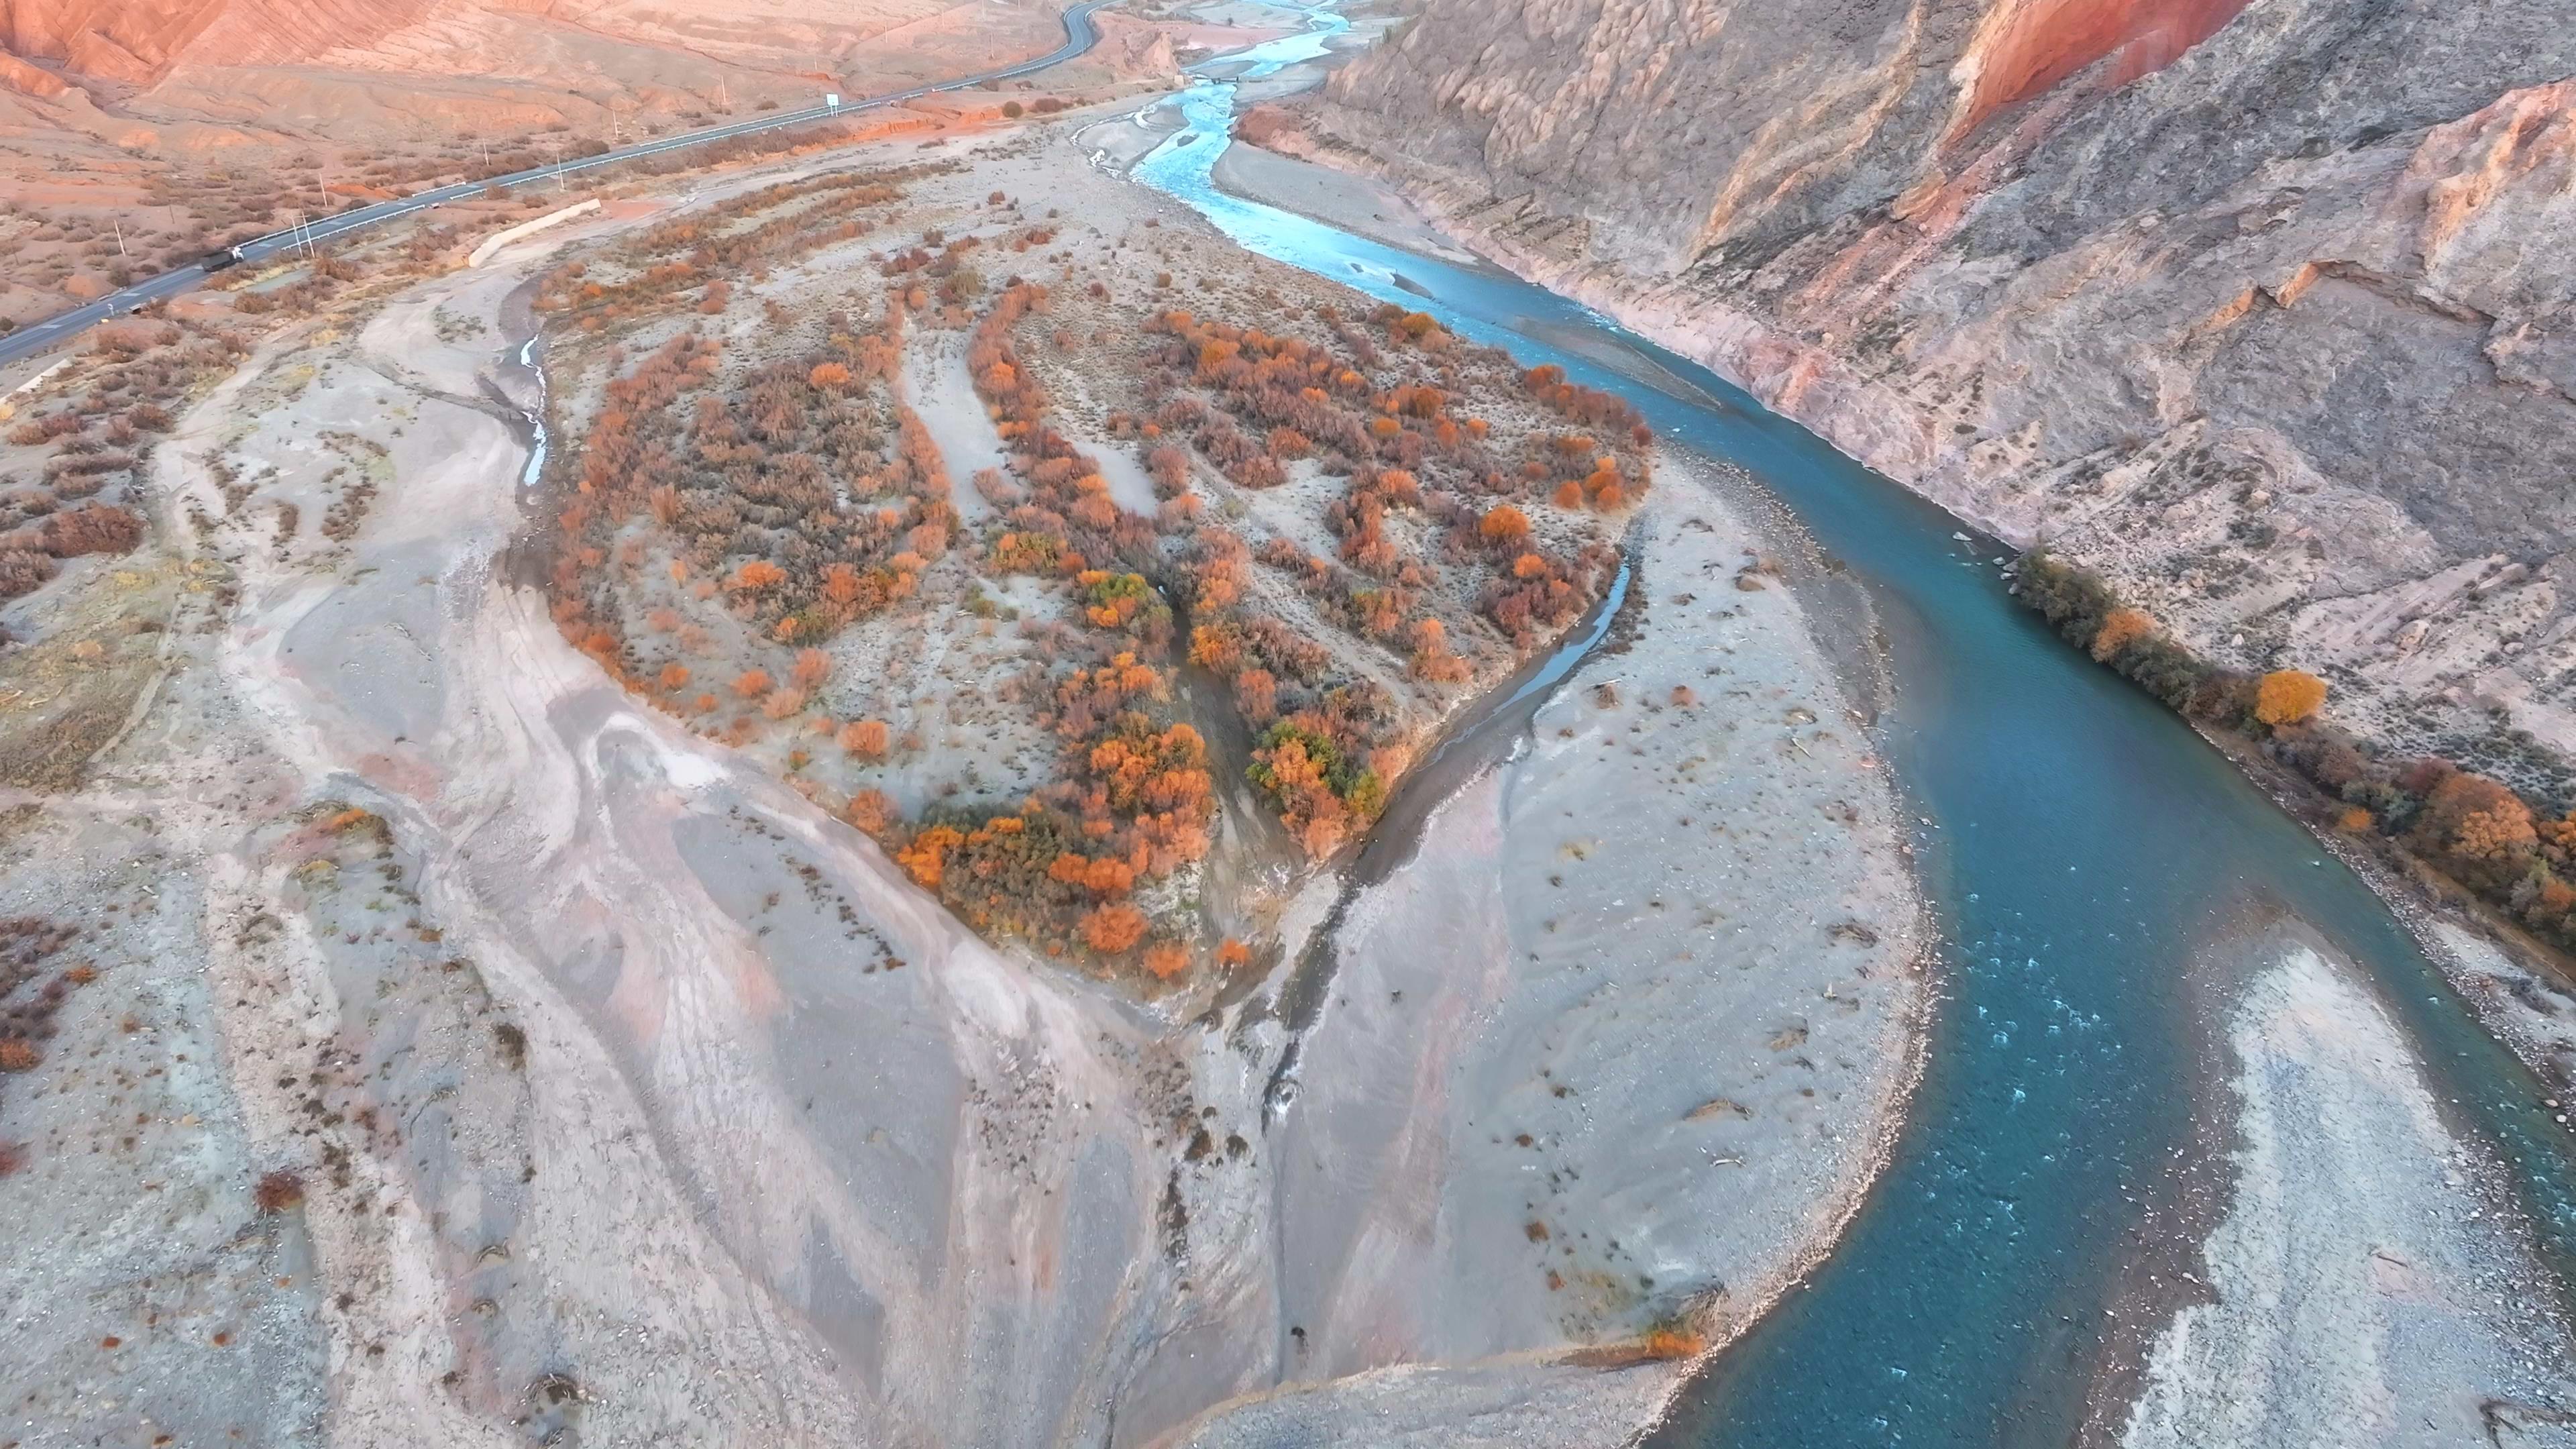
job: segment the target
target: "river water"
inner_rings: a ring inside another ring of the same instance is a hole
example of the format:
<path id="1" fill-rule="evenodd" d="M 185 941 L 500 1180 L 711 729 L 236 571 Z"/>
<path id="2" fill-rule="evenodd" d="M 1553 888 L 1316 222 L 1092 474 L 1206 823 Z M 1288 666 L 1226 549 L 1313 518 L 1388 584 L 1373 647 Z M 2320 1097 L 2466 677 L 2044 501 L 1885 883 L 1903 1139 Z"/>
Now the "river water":
<path id="1" fill-rule="evenodd" d="M 1134 167 L 1134 177 L 1187 203 L 1248 249 L 1433 315 L 1456 333 L 1625 396 L 1670 440 L 1748 469 L 1866 589 L 1890 641 L 1894 696 L 1882 720 L 1887 754 L 1921 831 L 1918 854 L 1941 934 L 1930 1060 L 1893 1160 L 1828 1263 L 1694 1384 L 1664 1441 L 1709 1446 L 2060 1445 L 2071 1436 L 2112 1328 L 2124 1269 L 2170 1225 L 2185 1197 L 2226 1194 L 2226 1163 L 2194 1129 L 2214 1112 L 2209 1086 L 2233 1069 L 2211 1043 L 2206 1005 L 2230 986 L 2206 945 L 2275 912 L 2306 921 L 2387 1000 L 2421 1053 L 2455 1125 L 2505 1167 L 2563 1297 L 2576 1238 L 2576 1166 L 2532 1076 L 2484 1031 L 2371 890 L 2172 715 L 2058 639 L 2004 591 L 1997 546 L 1696 366 L 1539 287 L 1397 250 L 1218 190 L 1209 173 L 1229 134 L 1235 86 L 1209 79 L 1177 98 L 1187 126 Z M 1316 8 L 1307 31 L 1213 63 L 1228 78 L 1253 78 L 1321 54 L 1347 22 Z"/>

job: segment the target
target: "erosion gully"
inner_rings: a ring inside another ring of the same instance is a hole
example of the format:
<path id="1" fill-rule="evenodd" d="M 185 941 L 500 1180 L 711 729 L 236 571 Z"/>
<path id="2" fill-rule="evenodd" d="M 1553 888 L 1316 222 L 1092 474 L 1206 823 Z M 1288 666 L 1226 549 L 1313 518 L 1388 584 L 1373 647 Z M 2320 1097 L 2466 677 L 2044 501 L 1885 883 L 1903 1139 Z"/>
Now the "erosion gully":
<path id="1" fill-rule="evenodd" d="M 2437 1097 L 2510 1180 L 2563 1298 L 2576 1245 L 2576 1166 L 2532 1076 L 2485 1032 L 2380 898 L 2211 747 L 2146 697 L 2064 644 L 2006 593 L 2003 547 L 1846 457 L 1711 373 L 1558 296 L 1495 271 L 1448 265 L 1222 192 L 1210 172 L 1229 140 L 1236 84 L 1324 54 L 1348 22 L 1316 6 L 1303 32 L 1212 61 L 1176 103 L 1186 123 L 1131 174 L 1192 207 L 1246 248 L 1434 316 L 1455 333 L 1623 395 L 1671 442 L 1747 468 L 1864 587 L 1887 637 L 1894 695 L 1881 721 L 1886 751 L 1919 828 L 1918 859 L 1940 929 L 1937 1005 L 1927 1068 L 1893 1159 L 1830 1260 L 1691 1385 L 1660 1441 L 1696 1445 L 2065 1444 L 2080 1431 L 2095 1378 L 2113 1355 L 2143 1256 L 2175 1254 L 2189 1203 L 2224 1199 L 2230 1180 L 2207 1123 L 2230 1065 L 2209 1029 L 2208 1002 L 2230 988 L 2204 946 L 2257 917 L 2295 916 L 2361 971 L 2409 1031 Z"/>

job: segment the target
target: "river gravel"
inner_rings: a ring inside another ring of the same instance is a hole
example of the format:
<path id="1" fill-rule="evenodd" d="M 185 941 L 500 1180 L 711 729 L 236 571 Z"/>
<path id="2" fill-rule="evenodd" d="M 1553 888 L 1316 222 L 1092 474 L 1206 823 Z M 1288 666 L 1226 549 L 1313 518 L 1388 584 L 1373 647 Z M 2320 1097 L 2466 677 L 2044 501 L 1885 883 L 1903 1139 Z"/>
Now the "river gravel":
<path id="1" fill-rule="evenodd" d="M 2219 1445 L 2310 1446 L 2574 1443 L 2576 1359 L 2522 1235 L 2500 1209 L 2489 1169 L 2449 1128 L 2412 1052 L 2379 1002 L 2312 946 L 2287 941 L 2250 985 L 2231 1022 L 2241 1139 L 2234 1203 L 2204 1247 L 2213 1302 L 2184 1306 L 2151 1351 L 2146 1383 L 2123 1440 L 2132 1449 Z"/>

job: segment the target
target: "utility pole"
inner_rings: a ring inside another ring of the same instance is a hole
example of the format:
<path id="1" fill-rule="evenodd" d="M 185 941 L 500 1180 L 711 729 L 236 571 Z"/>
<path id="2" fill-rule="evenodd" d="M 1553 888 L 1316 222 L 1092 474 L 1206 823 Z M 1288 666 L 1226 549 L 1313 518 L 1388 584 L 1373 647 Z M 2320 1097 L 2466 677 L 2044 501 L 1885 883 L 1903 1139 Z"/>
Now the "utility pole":
<path id="1" fill-rule="evenodd" d="M 122 237 L 121 222 L 112 215 L 112 222 L 121 258 L 129 258 L 130 254 Z"/>

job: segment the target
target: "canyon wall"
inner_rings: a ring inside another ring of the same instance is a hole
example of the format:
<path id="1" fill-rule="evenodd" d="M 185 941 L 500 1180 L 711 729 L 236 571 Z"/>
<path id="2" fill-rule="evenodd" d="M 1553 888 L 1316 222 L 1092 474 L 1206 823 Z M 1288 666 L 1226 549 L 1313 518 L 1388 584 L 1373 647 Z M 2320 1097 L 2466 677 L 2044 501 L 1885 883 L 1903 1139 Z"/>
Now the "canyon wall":
<path id="1" fill-rule="evenodd" d="M 1776 7 L 1717 0 L 1426 0 L 1419 18 L 1337 74 L 1280 147 L 1386 173 L 1489 254 L 1705 363 L 1870 464 L 2019 543 L 2043 540 L 2095 567 L 2194 646 L 2245 667 L 2299 664 L 2333 682 L 2336 714 L 2393 749 L 2439 751 L 2563 797 L 2576 747 L 2576 498 L 2576 28 L 2553 0 L 1854 0 Z"/>

